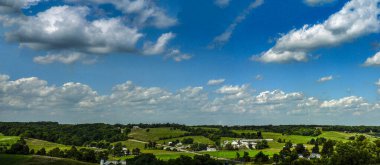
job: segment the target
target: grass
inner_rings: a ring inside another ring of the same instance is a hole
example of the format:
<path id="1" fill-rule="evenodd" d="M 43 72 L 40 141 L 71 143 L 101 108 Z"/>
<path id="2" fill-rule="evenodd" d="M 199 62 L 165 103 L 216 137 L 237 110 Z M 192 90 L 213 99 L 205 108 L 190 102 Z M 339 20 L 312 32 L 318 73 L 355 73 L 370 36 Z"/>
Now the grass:
<path id="1" fill-rule="evenodd" d="M 181 136 L 185 134 L 187 132 L 177 129 L 173 129 L 165 127 L 163 128 L 156 128 L 140 129 L 136 129 L 132 130 L 130 134 L 128 136 L 134 139 L 144 141 L 157 141 L 161 138 L 167 138 L 171 137 L 173 138 Z M 150 129 L 149 130 L 149 131 L 146 130 Z"/>
<path id="2" fill-rule="evenodd" d="M 90 163 L 82 162 L 74 160 L 69 159 L 57 158 L 50 157 L 44 156 L 21 155 L 16 155 L 0 154 L 0 160 L 1 164 L 12 165 L 96 165 L 92 163 Z"/>
<path id="3" fill-rule="evenodd" d="M 57 147 L 61 149 L 59 150 L 63 150 L 67 149 L 68 150 L 72 147 L 70 146 L 69 146 L 61 144 L 45 141 L 44 140 L 32 139 L 28 138 L 30 139 L 26 139 L 27 145 L 28 145 L 30 149 L 34 149 L 35 151 L 36 152 L 42 148 L 45 148 L 46 151 L 49 151 Z"/>
<path id="4" fill-rule="evenodd" d="M 278 149 L 268 148 L 270 149 L 256 150 L 248 150 L 230 151 L 224 151 L 226 150 L 218 151 L 213 151 L 209 152 L 205 151 L 200 153 L 205 154 L 209 154 L 211 156 L 221 158 L 233 159 L 236 158 L 236 153 L 238 152 L 242 158 L 243 154 L 244 156 L 244 152 L 248 152 L 250 154 L 248 155 L 252 157 L 254 156 L 261 151 L 265 154 L 267 155 L 274 156 L 272 155 L 279 152 L 279 150 Z"/>
<path id="5" fill-rule="evenodd" d="M 213 141 L 203 136 L 187 136 L 183 137 L 176 138 L 161 140 L 157 141 L 157 143 L 162 144 L 165 142 L 168 143 L 166 142 L 171 142 L 177 140 L 181 141 L 186 138 L 190 138 L 194 139 L 194 143 L 198 143 L 207 144 L 213 145 L 214 143 Z"/>
<path id="6" fill-rule="evenodd" d="M 20 138 L 17 136 L 5 136 L 2 134 L 0 134 L 0 145 L 9 145 L 9 146 L 17 142 Z"/>

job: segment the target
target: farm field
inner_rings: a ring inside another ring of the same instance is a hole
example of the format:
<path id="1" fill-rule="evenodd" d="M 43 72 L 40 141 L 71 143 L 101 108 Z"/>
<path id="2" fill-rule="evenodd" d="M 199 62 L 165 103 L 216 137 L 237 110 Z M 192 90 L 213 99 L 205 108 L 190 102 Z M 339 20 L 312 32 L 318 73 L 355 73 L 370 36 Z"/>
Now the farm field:
<path id="1" fill-rule="evenodd" d="M 157 141 L 161 138 L 167 138 L 171 137 L 173 138 L 178 137 L 187 133 L 186 131 L 182 131 L 182 130 L 168 128 L 164 127 L 165 128 L 156 128 L 138 129 L 133 129 L 129 135 L 128 135 L 129 137 L 137 140 L 146 141 Z"/>
<path id="2" fill-rule="evenodd" d="M 92 163 L 82 162 L 78 161 L 69 159 L 57 158 L 50 157 L 44 156 L 21 155 L 16 155 L 0 154 L 0 160 L 1 164 L 8 165 L 53 165 L 51 164 L 58 165 L 96 165 Z"/>
<path id="3" fill-rule="evenodd" d="M 144 149 L 144 143 L 138 142 L 132 140 L 128 140 L 126 141 L 121 141 L 121 143 L 131 150 L 135 148 L 139 148 L 141 151 L 141 153 L 151 153 L 155 155 L 158 159 L 165 160 L 174 159 L 180 157 L 181 155 L 194 156 L 194 154 L 190 153 L 178 152 L 170 151 L 160 150 Z M 128 158 L 132 158 L 133 156 L 115 157 L 110 156 L 109 159 L 112 160 L 124 160 Z M 113 143 L 114 144 L 118 142 Z"/>
<path id="4" fill-rule="evenodd" d="M 19 141 L 19 137 L 17 136 L 5 136 L 2 134 L 0 134 L 0 145 L 10 145 L 17 142 L 18 139 Z"/>
<path id="5" fill-rule="evenodd" d="M 215 144 L 214 142 L 207 138 L 203 136 L 187 136 L 183 137 L 176 138 L 161 140 L 157 141 L 157 143 L 162 144 L 165 142 L 168 143 L 166 142 L 171 142 L 177 140 L 181 141 L 182 140 L 186 138 L 190 138 L 194 139 L 194 143 L 200 143 L 212 145 Z"/>

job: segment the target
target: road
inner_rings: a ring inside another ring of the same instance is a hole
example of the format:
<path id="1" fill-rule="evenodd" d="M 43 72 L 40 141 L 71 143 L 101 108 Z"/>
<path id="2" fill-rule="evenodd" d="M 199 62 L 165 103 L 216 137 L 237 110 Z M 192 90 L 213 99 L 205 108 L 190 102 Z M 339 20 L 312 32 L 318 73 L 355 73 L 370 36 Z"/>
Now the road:
<path id="1" fill-rule="evenodd" d="M 206 155 L 198 152 L 185 150 L 178 147 L 174 147 L 178 150 L 176 151 L 182 152 L 189 153 L 197 155 Z M 218 160 L 228 161 L 238 163 L 242 163 L 238 161 L 225 158 L 216 157 L 212 156 L 209 156 L 212 158 Z M 147 144 L 148 142 L 132 139 L 128 139 L 131 141 L 141 143 Z M 161 144 L 157 144 L 158 146 L 169 147 L 173 147 L 171 146 Z"/>

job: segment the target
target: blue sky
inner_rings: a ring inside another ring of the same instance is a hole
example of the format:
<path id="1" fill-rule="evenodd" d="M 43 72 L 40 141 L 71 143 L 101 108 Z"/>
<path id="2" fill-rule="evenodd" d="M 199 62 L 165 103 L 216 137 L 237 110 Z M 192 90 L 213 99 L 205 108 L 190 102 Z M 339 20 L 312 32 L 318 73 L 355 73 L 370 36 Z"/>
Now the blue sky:
<path id="1" fill-rule="evenodd" d="M 198 0 L 194 1 L 180 0 L 151 1 L 147 0 L 84 0 L 29 0 L 7 1 L 0 2 L 0 76 L 0 121 L 30 121 L 51 120 L 68 123 L 105 122 L 109 123 L 158 122 L 173 122 L 191 124 L 323 124 L 376 125 L 380 124 L 376 119 L 380 114 L 379 96 L 380 92 L 379 72 L 380 58 L 379 36 L 380 28 L 378 1 L 370 0 L 285 0 L 281 1 L 265 0 Z"/>

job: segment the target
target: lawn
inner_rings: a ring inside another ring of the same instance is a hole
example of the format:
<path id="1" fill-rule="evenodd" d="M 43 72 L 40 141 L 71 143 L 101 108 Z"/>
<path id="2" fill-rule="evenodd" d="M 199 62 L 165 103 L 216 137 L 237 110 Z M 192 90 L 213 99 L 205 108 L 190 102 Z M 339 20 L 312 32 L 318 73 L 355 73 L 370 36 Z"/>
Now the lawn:
<path id="1" fill-rule="evenodd" d="M 205 151 L 200 153 L 205 154 L 209 154 L 211 156 L 221 158 L 233 159 L 236 158 L 236 153 L 238 152 L 242 157 L 244 154 L 244 152 L 248 152 L 251 157 L 255 156 L 258 152 L 262 151 L 264 154 L 272 156 L 274 154 L 279 152 L 281 150 L 270 148 L 269 149 L 257 150 L 248 150 L 230 151 L 221 150 L 223 151 L 213 151 L 209 152 Z"/>
<path id="2" fill-rule="evenodd" d="M 161 138 L 169 138 L 169 137 L 173 138 L 178 137 L 185 134 L 187 132 L 178 129 L 174 129 L 165 127 L 163 128 L 156 128 L 140 129 L 136 129 L 132 130 L 130 134 L 128 136 L 134 139 L 144 141 L 158 141 L 160 137 Z"/>
<path id="3" fill-rule="evenodd" d="M 128 141 L 121 141 L 121 143 L 131 150 L 135 148 L 139 148 L 142 154 L 143 153 L 150 153 L 154 154 L 157 158 L 163 160 L 174 159 L 179 157 L 182 155 L 192 156 L 195 154 L 180 152 L 168 151 L 164 150 L 160 150 L 144 149 L 144 143 L 134 141 L 130 140 L 126 140 Z M 123 160 L 134 157 L 132 156 L 114 157 L 111 154 L 109 157 L 110 160 Z M 119 143 L 117 142 L 116 142 L 112 144 Z"/>
<path id="4" fill-rule="evenodd" d="M 188 136 L 184 137 L 174 138 L 170 139 L 162 140 L 157 141 L 157 143 L 162 144 L 165 142 L 165 143 L 170 142 L 177 140 L 181 141 L 186 138 L 190 138 L 194 139 L 194 143 L 198 143 L 207 144 L 213 145 L 214 143 L 213 141 L 203 136 Z"/>
<path id="5" fill-rule="evenodd" d="M 82 162 L 74 160 L 69 159 L 57 158 L 50 157 L 44 156 L 21 155 L 16 155 L 0 154 L 0 160 L 1 164 L 8 165 L 52 165 L 50 164 L 59 165 L 96 165 L 92 163 L 90 163 Z"/>
<path id="6" fill-rule="evenodd" d="M 2 134 L 0 134 L 0 145 L 7 145 L 11 146 L 9 145 L 16 143 L 20 138 L 17 136 L 5 136 Z"/>
<path id="7" fill-rule="evenodd" d="M 61 149 L 59 150 L 63 150 L 67 149 L 68 150 L 72 147 L 70 146 L 69 146 L 61 144 L 50 142 L 42 140 L 34 139 L 28 138 L 30 139 L 26 139 L 27 145 L 28 145 L 30 149 L 34 149 L 35 151 L 36 152 L 42 148 L 45 148 L 47 152 L 57 147 Z"/>

